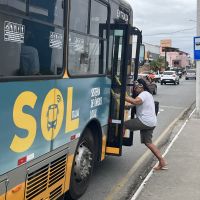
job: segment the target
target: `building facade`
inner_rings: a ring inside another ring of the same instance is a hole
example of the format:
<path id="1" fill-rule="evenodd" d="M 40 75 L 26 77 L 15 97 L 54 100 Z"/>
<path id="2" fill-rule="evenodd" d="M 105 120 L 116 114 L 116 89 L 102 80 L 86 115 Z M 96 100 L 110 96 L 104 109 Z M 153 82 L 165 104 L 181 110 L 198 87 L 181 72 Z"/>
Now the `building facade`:
<path id="1" fill-rule="evenodd" d="M 166 52 L 166 59 L 169 65 L 169 67 L 178 67 L 187 68 L 185 67 L 190 65 L 190 58 L 188 54 L 188 53 L 181 51 L 177 51 L 179 52 Z M 164 53 L 161 49 L 161 56 L 165 56 L 165 51 Z"/>
<path id="2" fill-rule="evenodd" d="M 172 41 L 169 39 L 165 39 L 167 40 L 161 40 L 160 43 L 160 55 L 164 57 L 166 56 L 166 61 L 167 61 L 169 65 L 167 66 L 172 67 L 180 67 L 185 68 L 190 65 L 190 58 L 188 53 L 178 50 L 180 49 L 174 48 L 172 46 Z M 164 49 L 162 49 L 166 47 L 170 49 L 171 47 L 171 52 L 170 50 L 165 53 Z"/>

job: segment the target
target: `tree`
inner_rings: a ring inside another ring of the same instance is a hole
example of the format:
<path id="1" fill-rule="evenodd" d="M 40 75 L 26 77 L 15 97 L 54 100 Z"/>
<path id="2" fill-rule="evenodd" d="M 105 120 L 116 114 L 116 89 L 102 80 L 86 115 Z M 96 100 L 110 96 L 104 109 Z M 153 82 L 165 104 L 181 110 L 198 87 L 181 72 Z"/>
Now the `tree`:
<path id="1" fill-rule="evenodd" d="M 159 58 L 150 62 L 150 64 L 151 70 L 156 71 L 154 72 L 161 71 L 163 69 L 165 69 L 165 58 L 160 56 Z M 167 61 L 167 65 L 168 67 L 168 63 Z"/>

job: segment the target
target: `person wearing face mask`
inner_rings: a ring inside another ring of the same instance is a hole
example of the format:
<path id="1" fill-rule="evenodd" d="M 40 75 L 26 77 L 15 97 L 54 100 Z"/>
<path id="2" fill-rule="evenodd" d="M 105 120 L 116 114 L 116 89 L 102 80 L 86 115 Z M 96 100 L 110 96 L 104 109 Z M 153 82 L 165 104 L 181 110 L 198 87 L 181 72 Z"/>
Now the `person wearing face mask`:
<path id="1" fill-rule="evenodd" d="M 138 79 L 138 80 L 134 82 L 134 92 L 138 95 L 134 98 L 127 96 L 125 98 L 126 101 L 136 107 L 136 118 L 131 119 L 126 121 L 124 125 L 125 129 L 129 129 L 131 131 L 140 130 L 141 139 L 141 143 L 145 144 L 152 152 L 157 158 L 159 162 L 158 166 L 157 166 L 153 169 L 158 170 L 162 170 L 167 169 L 167 165 L 159 150 L 152 142 L 153 131 L 157 124 L 157 119 L 155 111 L 155 105 L 153 97 L 146 83 L 143 79 Z"/>

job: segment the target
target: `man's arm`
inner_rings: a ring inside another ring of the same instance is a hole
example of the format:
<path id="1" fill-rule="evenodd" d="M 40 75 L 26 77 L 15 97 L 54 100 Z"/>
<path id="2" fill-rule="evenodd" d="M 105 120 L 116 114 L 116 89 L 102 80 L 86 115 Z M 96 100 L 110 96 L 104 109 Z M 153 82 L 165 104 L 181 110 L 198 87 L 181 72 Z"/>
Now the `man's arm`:
<path id="1" fill-rule="evenodd" d="M 125 99 L 127 102 L 132 104 L 133 105 L 139 105 L 143 103 L 142 99 L 141 98 L 137 96 L 135 99 L 129 96 L 126 96 Z"/>
<path id="2" fill-rule="evenodd" d="M 133 98 L 127 95 L 125 98 L 125 101 L 133 105 L 139 105 L 143 103 L 142 99 L 141 98 L 137 96 L 136 98 Z M 120 97 L 120 95 L 115 93 L 115 96 L 118 100 Z"/>

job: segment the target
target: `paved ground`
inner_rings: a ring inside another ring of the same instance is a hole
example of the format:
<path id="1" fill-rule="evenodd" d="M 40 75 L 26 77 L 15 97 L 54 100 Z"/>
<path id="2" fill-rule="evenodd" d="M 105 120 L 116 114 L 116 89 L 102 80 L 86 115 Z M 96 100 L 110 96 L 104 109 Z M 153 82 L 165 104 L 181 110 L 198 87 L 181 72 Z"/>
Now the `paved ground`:
<path id="1" fill-rule="evenodd" d="M 139 134 L 136 133 L 134 137 L 134 146 L 127 148 L 128 147 L 123 148 L 123 156 L 118 158 L 119 157 L 114 157 L 108 156 L 105 161 L 104 161 L 97 166 L 88 189 L 83 197 L 80 198 L 80 200 L 117 200 L 116 196 L 124 200 L 126 195 L 129 191 L 135 182 L 134 177 L 135 179 L 136 175 L 132 173 L 135 169 L 136 166 L 142 167 L 138 163 L 142 164 L 140 163 L 147 158 L 144 155 L 147 150 L 145 146 L 140 144 Z M 161 113 L 158 116 L 158 120 L 159 124 L 156 128 L 154 132 L 154 141 L 156 141 L 164 131 L 179 115 L 195 101 L 195 80 L 186 81 L 182 78 L 180 85 L 162 85 L 158 84 L 158 94 L 153 97 L 160 102 Z M 143 172 L 147 167 L 148 163 L 143 162 Z M 131 176 L 131 181 L 127 180 L 130 178 L 129 175 Z M 120 191 L 122 187 L 124 191 Z"/>
<path id="2" fill-rule="evenodd" d="M 183 200 L 183 199 L 198 200 L 200 199 L 200 137 L 200 119 L 196 119 L 195 113 L 188 121 L 177 139 L 174 143 L 166 156 L 167 161 L 169 169 L 161 171 L 155 171 L 151 177 L 146 183 L 144 188 L 138 197 L 137 200 Z"/>

